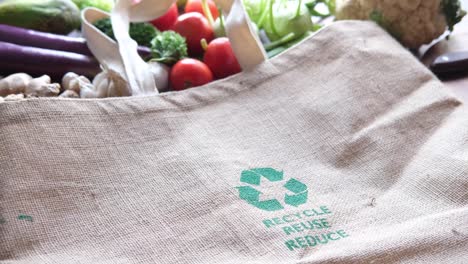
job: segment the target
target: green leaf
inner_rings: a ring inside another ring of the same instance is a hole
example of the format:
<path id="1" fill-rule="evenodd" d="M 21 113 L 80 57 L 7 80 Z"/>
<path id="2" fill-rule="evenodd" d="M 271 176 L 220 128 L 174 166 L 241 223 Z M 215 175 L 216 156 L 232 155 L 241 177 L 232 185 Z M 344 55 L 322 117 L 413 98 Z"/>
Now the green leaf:
<path id="1" fill-rule="evenodd" d="M 445 15 L 446 20 L 449 31 L 453 31 L 454 25 L 460 22 L 466 14 L 466 11 L 462 10 L 461 8 L 461 4 L 459 0 L 442 0 L 441 3 L 441 7 L 442 11 Z"/>

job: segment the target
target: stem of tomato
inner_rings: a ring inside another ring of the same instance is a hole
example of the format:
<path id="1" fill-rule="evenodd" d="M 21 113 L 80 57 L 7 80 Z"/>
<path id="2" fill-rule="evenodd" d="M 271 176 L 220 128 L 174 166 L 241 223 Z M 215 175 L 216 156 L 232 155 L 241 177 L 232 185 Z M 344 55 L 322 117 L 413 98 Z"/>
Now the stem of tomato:
<path id="1" fill-rule="evenodd" d="M 203 48 L 204 51 L 206 51 L 208 47 L 208 44 L 205 38 L 201 39 L 200 43 L 202 48 Z"/>

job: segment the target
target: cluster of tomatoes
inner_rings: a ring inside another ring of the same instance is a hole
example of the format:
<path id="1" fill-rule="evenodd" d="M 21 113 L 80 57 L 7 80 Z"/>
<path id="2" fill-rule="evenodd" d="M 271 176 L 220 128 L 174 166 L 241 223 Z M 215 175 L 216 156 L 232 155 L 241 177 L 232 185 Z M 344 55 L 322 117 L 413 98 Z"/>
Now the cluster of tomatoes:
<path id="1" fill-rule="evenodd" d="M 240 72 L 241 68 L 234 54 L 228 38 L 224 37 L 215 38 L 213 26 L 205 16 L 203 9 L 203 5 L 201 0 L 188 0 L 185 5 L 183 14 L 179 14 L 179 10 L 176 4 L 171 7 L 166 14 L 159 18 L 150 22 L 161 31 L 172 30 L 178 33 L 186 39 L 188 52 L 190 58 L 185 58 L 177 62 L 172 68 L 170 74 L 170 82 L 173 90 L 181 90 L 206 84 L 216 79 L 220 79 Z M 216 6 L 212 0 L 208 0 L 209 11 L 214 19 L 219 18 L 219 13 Z M 208 43 L 204 46 L 202 43 Z"/>

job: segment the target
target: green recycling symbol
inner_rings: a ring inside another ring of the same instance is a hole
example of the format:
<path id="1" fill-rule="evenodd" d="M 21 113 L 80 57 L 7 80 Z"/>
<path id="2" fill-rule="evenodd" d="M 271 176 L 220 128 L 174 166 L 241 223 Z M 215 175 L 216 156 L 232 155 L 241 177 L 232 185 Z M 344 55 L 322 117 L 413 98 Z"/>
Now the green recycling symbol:
<path id="1" fill-rule="evenodd" d="M 239 191 L 239 195 L 240 199 L 244 200 L 250 204 L 260 209 L 267 211 L 275 211 L 285 209 L 279 200 L 273 199 L 261 201 L 259 196 L 263 193 L 251 186 L 261 186 L 260 185 L 262 177 L 271 182 L 278 182 L 283 181 L 283 171 L 278 171 L 272 168 L 255 168 L 242 171 L 240 181 L 243 183 L 249 184 L 250 186 L 242 186 L 236 187 Z M 291 195 L 285 192 L 284 203 L 296 207 L 307 202 L 308 196 L 308 189 L 305 184 L 291 177 L 283 186 L 288 191 L 294 194 Z"/>

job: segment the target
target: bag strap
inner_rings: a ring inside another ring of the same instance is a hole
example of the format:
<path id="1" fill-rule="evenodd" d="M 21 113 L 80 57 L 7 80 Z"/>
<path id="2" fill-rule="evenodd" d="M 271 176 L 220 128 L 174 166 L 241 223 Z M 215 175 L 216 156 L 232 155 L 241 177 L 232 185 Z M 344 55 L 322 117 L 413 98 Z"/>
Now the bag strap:
<path id="1" fill-rule="evenodd" d="M 249 70 L 265 61 L 268 57 L 255 30 L 252 28 L 250 19 L 247 14 L 244 6 L 241 0 L 213 0 L 221 7 L 225 20 L 225 24 L 226 34 L 230 41 L 235 55 L 240 65 L 243 70 Z"/>
<path id="2" fill-rule="evenodd" d="M 105 70 L 110 70 L 120 75 L 128 84 L 130 94 L 135 95 L 158 93 L 153 72 L 150 67 L 158 67 L 157 64 L 148 64 L 137 54 L 137 43 L 129 35 L 128 31 L 130 22 L 138 22 L 149 21 L 164 15 L 176 0 L 142 0 L 135 4 L 133 0 L 118 0 L 110 14 L 94 8 L 86 8 L 82 13 L 82 31 L 89 48 Z M 250 21 L 241 0 L 214 0 L 220 6 L 225 19 L 225 27 L 227 36 L 230 40 L 234 52 L 243 70 L 249 70 L 266 60 L 267 56 L 256 33 L 251 26 Z M 116 42 L 104 34 L 92 24 L 96 21 L 110 16 Z"/>

